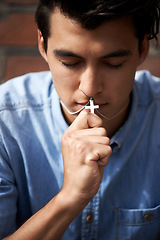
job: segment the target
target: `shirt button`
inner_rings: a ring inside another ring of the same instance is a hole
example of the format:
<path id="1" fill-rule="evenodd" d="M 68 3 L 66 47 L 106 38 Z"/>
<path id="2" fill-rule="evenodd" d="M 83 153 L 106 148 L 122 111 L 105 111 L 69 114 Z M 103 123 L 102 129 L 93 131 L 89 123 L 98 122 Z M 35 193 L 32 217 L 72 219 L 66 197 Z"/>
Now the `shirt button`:
<path id="1" fill-rule="evenodd" d="M 144 219 L 148 221 L 151 221 L 154 215 L 152 214 L 147 213 L 144 215 Z"/>
<path id="2" fill-rule="evenodd" d="M 91 214 L 89 214 L 86 218 L 86 220 L 88 223 L 92 223 L 93 219 L 93 215 Z"/>

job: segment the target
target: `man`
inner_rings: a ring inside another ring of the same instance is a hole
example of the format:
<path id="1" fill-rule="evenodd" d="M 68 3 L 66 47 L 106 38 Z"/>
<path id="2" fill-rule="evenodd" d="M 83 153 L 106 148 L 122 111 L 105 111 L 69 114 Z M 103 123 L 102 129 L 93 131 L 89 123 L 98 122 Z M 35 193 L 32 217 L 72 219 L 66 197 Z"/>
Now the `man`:
<path id="1" fill-rule="evenodd" d="M 108 0 L 104 1 L 94 0 L 85 1 L 41 0 L 36 15 L 36 19 L 38 26 L 38 40 L 40 52 L 44 59 L 48 62 L 51 72 L 33 73 L 12 80 L 1 86 L 0 91 L 0 238 L 22 240 L 43 239 L 47 240 L 68 239 L 98 239 L 102 240 L 123 239 L 149 240 L 160 239 L 160 193 L 159 189 L 160 173 L 159 157 L 160 153 L 160 80 L 144 71 L 135 74 L 137 67 L 143 62 L 147 55 L 149 47 L 149 39 L 156 37 L 158 31 L 159 21 L 160 0 L 141 0 L 137 1 L 125 0 Z M 95 112 L 91 113 L 88 108 L 91 104 L 96 106 Z"/>

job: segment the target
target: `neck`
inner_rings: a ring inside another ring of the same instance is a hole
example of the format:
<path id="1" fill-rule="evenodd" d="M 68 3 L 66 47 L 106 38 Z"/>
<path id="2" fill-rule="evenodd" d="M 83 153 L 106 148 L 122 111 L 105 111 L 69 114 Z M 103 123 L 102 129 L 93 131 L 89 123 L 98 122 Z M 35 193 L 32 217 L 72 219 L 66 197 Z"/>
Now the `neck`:
<path id="1" fill-rule="evenodd" d="M 113 136 L 118 130 L 125 122 L 127 119 L 129 115 L 131 104 L 129 103 L 125 110 L 115 118 L 110 121 L 109 121 L 105 119 L 103 119 L 103 126 L 106 130 L 107 131 L 107 135 L 109 138 L 113 137 Z"/>

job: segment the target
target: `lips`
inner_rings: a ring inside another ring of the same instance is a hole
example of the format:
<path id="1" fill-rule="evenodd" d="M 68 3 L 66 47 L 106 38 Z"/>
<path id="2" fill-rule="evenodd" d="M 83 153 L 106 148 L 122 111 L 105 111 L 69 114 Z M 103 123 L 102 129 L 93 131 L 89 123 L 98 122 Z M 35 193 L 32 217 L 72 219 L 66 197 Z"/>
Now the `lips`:
<path id="1" fill-rule="evenodd" d="M 102 96 L 101 98 L 97 99 L 99 98 L 93 98 L 94 104 L 95 105 L 99 105 L 99 107 L 103 108 L 105 107 L 109 104 L 110 100 L 109 98 L 107 101 L 106 97 L 103 98 Z M 89 104 L 89 102 L 90 98 L 81 98 L 77 101 L 75 101 L 75 104 L 80 107 L 82 107 L 88 104 Z"/>
<path id="2" fill-rule="evenodd" d="M 88 101 L 77 103 L 75 104 L 82 106 L 84 106 L 88 104 L 89 103 L 89 99 Z"/>
<path id="3" fill-rule="evenodd" d="M 99 107 L 103 107 L 109 104 L 107 103 L 102 103 L 94 102 L 94 105 L 99 105 Z M 89 104 L 89 100 L 81 103 L 75 103 L 80 106 L 84 106 L 88 104 Z"/>

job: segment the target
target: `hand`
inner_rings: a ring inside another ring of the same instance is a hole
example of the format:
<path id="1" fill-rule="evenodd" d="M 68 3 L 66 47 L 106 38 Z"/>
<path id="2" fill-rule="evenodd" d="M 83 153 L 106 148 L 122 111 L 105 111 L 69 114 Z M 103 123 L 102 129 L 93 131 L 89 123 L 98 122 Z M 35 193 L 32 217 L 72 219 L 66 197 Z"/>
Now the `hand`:
<path id="1" fill-rule="evenodd" d="M 67 192 L 68 194 L 72 194 L 82 200 L 89 202 L 94 196 L 97 192 L 101 181 L 103 176 L 103 167 L 107 165 L 110 156 L 112 151 L 110 145 L 110 141 L 108 137 L 106 137 L 106 130 L 102 126 L 102 120 L 95 114 L 90 113 L 84 110 L 78 116 L 75 120 L 63 135 L 62 138 L 62 150 L 64 165 L 64 181 L 62 190 Z"/>

